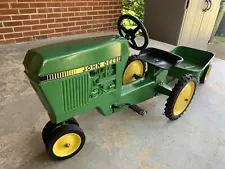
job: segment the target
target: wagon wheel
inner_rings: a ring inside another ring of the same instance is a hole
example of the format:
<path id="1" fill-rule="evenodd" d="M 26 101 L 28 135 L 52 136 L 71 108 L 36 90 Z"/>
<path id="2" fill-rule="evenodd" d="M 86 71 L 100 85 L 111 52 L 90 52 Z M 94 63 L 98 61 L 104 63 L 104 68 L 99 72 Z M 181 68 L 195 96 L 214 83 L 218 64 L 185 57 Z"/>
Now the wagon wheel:
<path id="1" fill-rule="evenodd" d="M 202 83 L 202 84 L 206 82 L 204 81 L 207 81 L 211 72 L 212 68 L 212 67 L 211 63 L 205 70 L 202 75 L 200 79 L 200 83 Z"/>
<path id="2" fill-rule="evenodd" d="M 49 138 L 46 142 L 46 150 L 50 158 L 51 158 L 58 161 L 61 160 L 65 160 L 70 158 L 77 154 L 83 147 L 85 142 L 85 135 L 81 128 L 79 126 L 72 124 L 66 124 L 68 125 L 63 125 L 57 128 L 51 132 L 50 133 L 48 138 Z"/>
<path id="3" fill-rule="evenodd" d="M 134 56 L 128 59 L 127 65 L 124 71 L 123 76 L 123 85 L 128 84 L 137 80 L 137 77 L 142 77 L 144 75 L 146 67 L 145 63 L 139 59 L 138 59 Z"/>
<path id="4" fill-rule="evenodd" d="M 55 124 L 50 121 L 44 126 L 44 127 L 42 131 L 42 138 L 44 143 L 46 143 L 46 141 L 48 137 L 48 136 L 50 133 L 51 132 L 57 127 L 61 124 Z M 66 119 L 65 123 L 70 124 L 74 124 L 79 126 L 79 125 L 75 118 L 71 118 L 67 120 Z"/>
<path id="5" fill-rule="evenodd" d="M 191 75 L 185 75 L 180 79 L 173 89 L 167 101 L 165 109 L 165 116 L 169 118 L 171 120 L 176 120 L 181 117 L 181 116 L 187 108 L 191 102 L 195 93 L 196 89 L 196 78 Z"/>

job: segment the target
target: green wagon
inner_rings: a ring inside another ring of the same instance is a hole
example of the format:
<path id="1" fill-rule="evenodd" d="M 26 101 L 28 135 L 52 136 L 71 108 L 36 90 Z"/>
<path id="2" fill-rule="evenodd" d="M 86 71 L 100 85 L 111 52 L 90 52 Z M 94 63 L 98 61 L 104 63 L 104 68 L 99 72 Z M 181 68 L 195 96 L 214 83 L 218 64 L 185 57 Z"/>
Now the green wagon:
<path id="1" fill-rule="evenodd" d="M 211 62 L 214 56 L 211 52 L 193 49 L 186 47 L 176 47 L 173 51 L 169 52 L 154 48 L 147 48 L 148 44 L 148 37 L 147 32 L 142 23 L 135 18 L 128 15 L 124 15 L 119 18 L 118 25 L 119 32 L 121 36 L 115 35 L 76 40 L 49 45 L 29 50 L 26 55 L 23 63 L 25 67 L 25 72 L 29 79 L 32 86 L 36 92 L 48 113 L 50 120 L 45 126 L 42 133 L 43 140 L 48 154 L 53 160 L 65 160 L 77 154 L 83 148 L 85 141 L 85 135 L 78 123 L 73 117 L 92 109 L 96 109 L 102 114 L 106 116 L 119 111 L 125 108 L 129 108 L 141 115 L 145 115 L 148 113 L 136 104 L 147 100 L 160 94 L 169 95 L 165 109 L 165 116 L 172 120 L 178 119 L 184 112 L 190 104 L 195 92 L 197 83 L 204 83 L 208 78 L 211 68 Z M 138 26 L 133 29 L 127 29 L 122 25 L 124 19 L 132 19 Z M 136 42 L 136 34 L 141 30 L 145 39 L 144 44 L 140 47 Z M 129 45 L 133 48 L 142 51 L 137 55 L 130 55 L 129 49 Z M 170 78 L 179 80 L 173 87 L 167 79 Z"/>
<path id="2" fill-rule="evenodd" d="M 196 49 L 186 47 L 182 46 L 180 46 L 175 48 L 170 52 L 181 56 L 184 60 L 184 61 L 179 63 L 169 71 L 169 75 L 179 79 L 181 77 L 185 74 L 191 74 L 195 76 L 200 83 L 204 83 L 207 79 L 211 71 L 212 65 L 210 64 L 213 58 L 214 58 L 214 54 L 213 54 L 209 52 L 203 51 Z"/>

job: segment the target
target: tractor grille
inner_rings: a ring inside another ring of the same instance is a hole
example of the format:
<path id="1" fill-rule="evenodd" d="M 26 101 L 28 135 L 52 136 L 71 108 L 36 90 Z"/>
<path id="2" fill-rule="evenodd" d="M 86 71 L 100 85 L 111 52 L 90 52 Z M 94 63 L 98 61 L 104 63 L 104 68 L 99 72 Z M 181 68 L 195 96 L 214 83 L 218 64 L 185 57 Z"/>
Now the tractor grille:
<path id="1" fill-rule="evenodd" d="M 88 75 L 87 74 L 85 75 L 76 77 L 63 81 L 62 84 L 63 94 L 64 108 L 66 112 L 70 111 L 74 109 L 82 106 L 88 103 L 89 99 L 88 85 L 89 81 L 88 79 Z"/>

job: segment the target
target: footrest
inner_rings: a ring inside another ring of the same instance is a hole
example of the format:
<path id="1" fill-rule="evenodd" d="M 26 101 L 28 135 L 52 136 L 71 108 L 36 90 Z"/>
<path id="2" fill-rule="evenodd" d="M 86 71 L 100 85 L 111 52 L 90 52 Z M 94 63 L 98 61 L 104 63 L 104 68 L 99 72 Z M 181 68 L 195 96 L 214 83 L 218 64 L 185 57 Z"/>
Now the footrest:
<path id="1" fill-rule="evenodd" d="M 128 107 L 140 115 L 144 116 L 147 115 L 147 111 L 146 111 L 137 105 L 131 105 Z"/>

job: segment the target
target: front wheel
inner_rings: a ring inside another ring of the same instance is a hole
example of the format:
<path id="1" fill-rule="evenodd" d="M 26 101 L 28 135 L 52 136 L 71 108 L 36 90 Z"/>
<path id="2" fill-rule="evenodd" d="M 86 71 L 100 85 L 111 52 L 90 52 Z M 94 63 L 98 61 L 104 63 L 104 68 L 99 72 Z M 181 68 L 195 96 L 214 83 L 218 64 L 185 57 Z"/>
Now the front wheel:
<path id="1" fill-rule="evenodd" d="M 65 160 L 70 158 L 77 154 L 83 147 L 85 143 L 85 135 L 81 128 L 77 125 L 73 124 L 67 124 L 56 128 L 55 130 L 50 133 L 49 138 L 46 142 L 46 150 L 48 154 L 53 160 L 57 160 L 57 161 L 61 160 Z"/>
<path id="2" fill-rule="evenodd" d="M 46 143 L 46 142 L 48 138 L 48 136 L 50 133 L 51 132 L 56 128 L 59 126 L 60 126 L 60 124 L 56 124 L 51 122 L 50 120 L 44 127 L 42 131 L 42 138 L 44 143 Z M 75 118 L 71 118 L 65 121 L 67 125 L 68 124 L 73 124 L 79 126 L 79 125 Z"/>
<path id="3" fill-rule="evenodd" d="M 165 109 L 165 116 L 171 120 L 176 120 L 181 117 L 181 116 L 187 108 L 191 102 L 195 93 L 196 89 L 196 83 L 197 85 L 196 78 L 191 75 L 185 75 L 180 79 L 173 89 L 167 101 Z"/>

